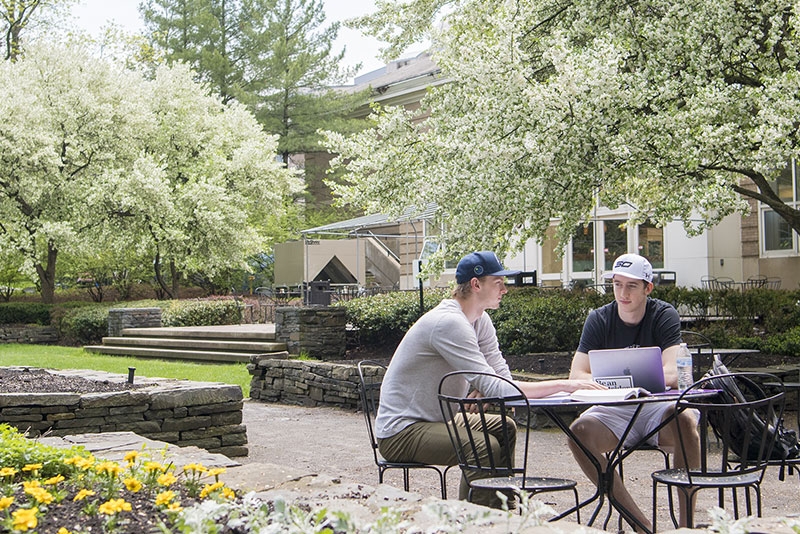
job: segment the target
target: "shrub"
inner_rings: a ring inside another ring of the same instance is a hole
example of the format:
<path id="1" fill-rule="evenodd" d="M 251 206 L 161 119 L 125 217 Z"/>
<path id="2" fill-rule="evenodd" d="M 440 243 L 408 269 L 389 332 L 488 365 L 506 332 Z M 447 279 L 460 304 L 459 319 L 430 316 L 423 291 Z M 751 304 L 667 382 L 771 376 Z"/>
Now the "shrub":
<path id="1" fill-rule="evenodd" d="M 239 324 L 242 318 L 240 307 L 236 301 L 228 298 L 222 299 L 196 300 L 176 300 L 162 303 L 162 326 L 203 326 L 216 325 Z"/>
<path id="2" fill-rule="evenodd" d="M 60 335 L 64 341 L 71 344 L 84 345 L 102 343 L 102 338 L 108 334 L 108 305 L 96 305 L 94 306 L 85 306 L 74 308 L 65 312 L 59 323 Z"/>
<path id="3" fill-rule="evenodd" d="M 765 353 L 792 356 L 800 356 L 800 326 L 797 326 L 784 333 L 774 335 L 768 338 L 761 343 L 760 350 Z"/>
<path id="4" fill-rule="evenodd" d="M 512 288 L 504 298 L 499 309 L 489 311 L 497 330 L 498 339 L 504 353 L 518 355 L 542 352 L 572 351 L 577 347 L 585 319 L 590 310 L 604 303 L 611 297 L 593 292 L 582 293 L 532 288 Z"/>
<path id="5" fill-rule="evenodd" d="M 359 330 L 360 342 L 365 345 L 375 345 L 394 344 L 398 343 L 409 328 L 420 316 L 419 291 L 397 291 L 393 292 L 358 298 L 336 304 L 346 307 L 348 322 Z M 423 291 L 423 306 L 425 311 L 434 307 L 451 293 L 447 289 L 429 289 Z"/>
<path id="6" fill-rule="evenodd" d="M 51 310 L 52 306 L 40 303 L 15 302 L 13 303 L 0 303 L 0 324 L 30 324 L 49 325 L 51 322 Z"/>

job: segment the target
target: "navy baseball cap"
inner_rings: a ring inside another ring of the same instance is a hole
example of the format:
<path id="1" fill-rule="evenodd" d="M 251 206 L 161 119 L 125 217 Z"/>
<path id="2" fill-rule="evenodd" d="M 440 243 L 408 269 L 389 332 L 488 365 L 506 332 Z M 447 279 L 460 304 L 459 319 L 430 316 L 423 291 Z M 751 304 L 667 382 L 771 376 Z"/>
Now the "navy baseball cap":
<path id="1" fill-rule="evenodd" d="M 462 258 L 459 262 L 456 269 L 456 282 L 460 284 L 468 281 L 475 277 L 490 276 L 512 276 L 522 273 L 518 270 L 506 270 L 500 262 L 495 253 L 491 251 L 480 251 L 471 253 Z"/>

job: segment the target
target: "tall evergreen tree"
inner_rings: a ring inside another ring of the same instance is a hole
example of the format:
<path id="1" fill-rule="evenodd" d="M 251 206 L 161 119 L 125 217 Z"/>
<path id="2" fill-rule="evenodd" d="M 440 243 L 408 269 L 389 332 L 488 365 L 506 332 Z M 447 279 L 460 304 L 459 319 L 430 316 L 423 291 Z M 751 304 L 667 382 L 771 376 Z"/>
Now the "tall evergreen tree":
<path id="1" fill-rule="evenodd" d="M 351 95 L 332 89 L 354 74 L 354 69 L 341 69 L 345 50 L 334 53 L 332 47 L 341 25 L 334 23 L 326 27 L 322 0 L 148 0 L 142 4 L 142 14 L 154 45 L 164 51 L 168 60 L 185 62 L 226 101 L 235 98 L 249 107 L 268 131 L 279 135 L 279 151 L 287 163 L 290 154 L 320 150 L 317 130 L 321 128 L 350 132 L 358 127 L 346 117 L 364 99 L 364 95 Z"/>

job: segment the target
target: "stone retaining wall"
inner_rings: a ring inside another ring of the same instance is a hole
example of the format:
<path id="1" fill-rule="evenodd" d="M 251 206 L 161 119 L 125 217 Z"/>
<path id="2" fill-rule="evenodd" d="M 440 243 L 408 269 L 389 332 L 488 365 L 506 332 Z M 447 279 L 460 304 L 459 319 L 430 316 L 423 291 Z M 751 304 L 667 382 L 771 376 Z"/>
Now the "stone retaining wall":
<path id="1" fill-rule="evenodd" d="M 113 308 L 109 310 L 108 317 L 108 335 L 111 337 L 118 337 L 122 335 L 122 329 L 127 328 L 162 327 L 162 312 L 161 308 L 155 307 L 153 308 Z"/>
<path id="2" fill-rule="evenodd" d="M 275 312 L 276 341 L 285 343 L 289 353 L 297 355 L 304 351 L 313 358 L 324 360 L 338 360 L 344 358 L 346 351 L 346 310 L 342 307 L 311 306 L 309 307 L 278 307 Z"/>
<path id="3" fill-rule="evenodd" d="M 0 343 L 42 344 L 56 344 L 59 340 L 59 335 L 58 331 L 55 327 L 49 326 L 13 325 L 4 325 L 0 327 Z"/>
<path id="4" fill-rule="evenodd" d="M 280 360 L 253 356 L 247 368 L 252 376 L 250 388 L 250 397 L 255 400 L 266 402 L 277 402 L 310 406 L 330 405 L 355 409 L 359 407 L 359 377 L 356 365 L 300 360 Z M 384 370 L 373 366 L 368 372 L 373 376 L 382 375 Z"/>
<path id="5" fill-rule="evenodd" d="M 242 423 L 243 395 L 240 387 L 221 383 L 194 382 L 185 380 L 141 378 L 137 377 L 136 382 L 144 387 L 113 392 L 93 393 L 0 393 L 0 422 L 5 422 L 34 437 L 40 435 L 62 436 L 74 434 L 129 431 L 148 438 L 167 442 L 180 446 L 195 446 L 230 457 L 248 455 L 246 427 Z M 96 371 L 71 370 L 49 372 L 111 382 L 126 382 L 127 376 Z"/>

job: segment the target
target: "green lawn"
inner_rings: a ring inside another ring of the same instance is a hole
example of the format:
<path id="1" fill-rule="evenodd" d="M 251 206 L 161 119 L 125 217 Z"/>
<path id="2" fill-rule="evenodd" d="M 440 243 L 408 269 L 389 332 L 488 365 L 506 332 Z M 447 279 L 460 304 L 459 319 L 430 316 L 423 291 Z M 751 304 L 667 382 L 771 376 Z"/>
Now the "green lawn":
<path id="1" fill-rule="evenodd" d="M 127 376 L 129 367 L 136 367 L 136 376 L 173 378 L 199 381 L 228 383 L 241 386 L 245 398 L 249 397 L 250 377 L 245 364 L 218 364 L 112 356 L 89 353 L 80 348 L 43 345 L 11 344 L 0 344 L 0 366 L 24 366 L 57 369 L 86 369 L 106 371 Z"/>

